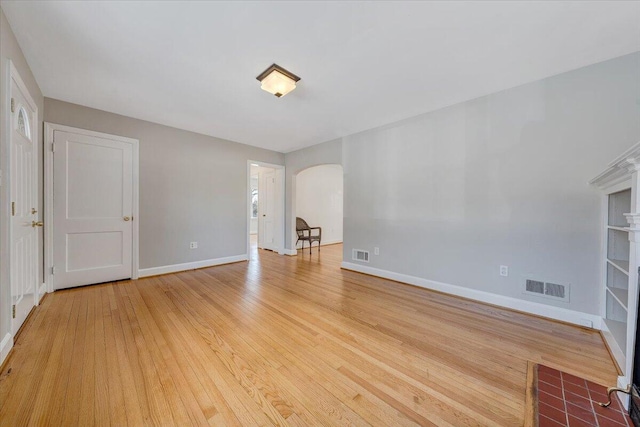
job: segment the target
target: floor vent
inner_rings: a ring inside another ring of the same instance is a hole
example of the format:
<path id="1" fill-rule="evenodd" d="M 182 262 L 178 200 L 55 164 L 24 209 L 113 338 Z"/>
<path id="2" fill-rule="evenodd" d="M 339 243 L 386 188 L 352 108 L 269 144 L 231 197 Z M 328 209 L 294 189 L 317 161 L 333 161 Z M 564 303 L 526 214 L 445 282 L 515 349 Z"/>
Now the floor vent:
<path id="1" fill-rule="evenodd" d="M 356 261 L 367 262 L 368 264 L 369 260 L 369 252 L 367 251 L 357 249 L 353 249 L 352 252 L 352 259 Z"/>
<path id="2" fill-rule="evenodd" d="M 538 280 L 527 279 L 525 285 L 525 292 L 527 293 L 536 294 L 540 296 L 563 300 L 569 302 L 569 286 L 554 283 L 538 281 Z"/>

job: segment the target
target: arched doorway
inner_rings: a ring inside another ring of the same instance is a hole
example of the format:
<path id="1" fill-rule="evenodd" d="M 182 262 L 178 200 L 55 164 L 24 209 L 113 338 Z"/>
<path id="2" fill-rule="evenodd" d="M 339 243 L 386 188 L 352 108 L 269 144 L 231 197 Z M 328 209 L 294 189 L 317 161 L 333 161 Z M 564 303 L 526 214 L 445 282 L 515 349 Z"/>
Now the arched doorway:
<path id="1" fill-rule="evenodd" d="M 322 245 L 342 243 L 343 237 L 343 167 L 338 164 L 322 164 L 306 168 L 293 175 L 292 192 L 291 216 L 294 230 L 291 234 L 291 248 L 295 249 L 300 248 L 300 244 L 296 245 L 297 236 L 295 232 L 295 217 L 301 217 L 311 226 L 317 226 L 322 227 Z"/>

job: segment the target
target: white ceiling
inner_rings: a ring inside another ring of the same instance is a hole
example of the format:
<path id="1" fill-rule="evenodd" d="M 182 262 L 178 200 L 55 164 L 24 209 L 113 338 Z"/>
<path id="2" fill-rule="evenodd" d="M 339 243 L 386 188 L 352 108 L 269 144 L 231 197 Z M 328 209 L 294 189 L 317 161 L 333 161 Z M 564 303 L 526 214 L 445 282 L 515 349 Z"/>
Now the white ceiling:
<path id="1" fill-rule="evenodd" d="M 200 2 L 21 2 L 5 1 L 1 4 L 45 96 L 278 151 L 286 152 L 378 126 L 483 95 L 640 50 L 640 2 Z M 274 61 L 302 78 L 296 90 L 280 99 L 261 90 L 255 77 Z"/>

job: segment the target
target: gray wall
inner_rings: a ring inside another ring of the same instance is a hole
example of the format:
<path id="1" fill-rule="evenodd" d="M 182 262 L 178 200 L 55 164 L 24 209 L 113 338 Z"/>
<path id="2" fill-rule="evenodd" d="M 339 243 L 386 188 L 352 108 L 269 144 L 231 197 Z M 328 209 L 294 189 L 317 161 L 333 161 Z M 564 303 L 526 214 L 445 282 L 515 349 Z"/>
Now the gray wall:
<path id="1" fill-rule="evenodd" d="M 337 139 L 285 154 L 286 179 L 285 190 L 285 248 L 289 250 L 295 250 L 295 240 L 293 236 L 295 235 L 295 175 L 307 168 L 318 165 L 325 164 L 342 164 L 342 139 Z"/>
<path id="2" fill-rule="evenodd" d="M 25 83 L 38 108 L 38 140 L 39 148 L 38 153 L 39 175 L 39 204 L 38 209 L 40 217 L 43 209 L 42 196 L 42 130 L 43 98 L 42 93 L 28 65 L 2 9 L 0 9 L 0 117 L 2 121 L 0 125 L 0 168 L 3 172 L 3 184 L 0 188 L 0 341 L 6 334 L 11 332 L 11 291 L 9 273 L 7 266 L 9 245 L 8 233 L 10 209 L 9 190 L 7 175 L 9 168 L 8 150 L 9 146 L 9 125 L 6 121 L 10 113 L 5 109 L 9 102 L 6 90 L 9 74 L 8 61 L 11 60 Z M 39 237 L 41 246 L 43 236 L 41 228 Z M 42 267 L 43 255 L 40 252 L 40 264 Z"/>
<path id="3" fill-rule="evenodd" d="M 404 121 L 343 138 L 343 164 L 345 176 L 344 261 L 351 262 L 351 248 L 371 250 L 371 267 L 507 296 L 546 303 L 593 314 L 600 314 L 601 223 L 600 194 L 586 183 L 615 157 L 640 140 L 640 53 L 636 53 L 470 101 Z M 522 282 L 526 276 L 572 286 L 570 304 L 522 295 Z M 500 264 L 509 266 L 509 277 L 498 276 Z M 373 255 L 374 246 L 380 247 L 380 256 Z"/>
<path id="4" fill-rule="evenodd" d="M 148 268 L 246 254 L 247 212 L 247 160 L 255 160 L 284 165 L 284 155 L 279 153 L 89 108 L 52 99 L 45 98 L 45 121 L 101 132 L 139 139 L 140 143 L 140 268 Z M 197 241 L 199 248 L 194 250 L 189 249 L 189 241 Z"/>

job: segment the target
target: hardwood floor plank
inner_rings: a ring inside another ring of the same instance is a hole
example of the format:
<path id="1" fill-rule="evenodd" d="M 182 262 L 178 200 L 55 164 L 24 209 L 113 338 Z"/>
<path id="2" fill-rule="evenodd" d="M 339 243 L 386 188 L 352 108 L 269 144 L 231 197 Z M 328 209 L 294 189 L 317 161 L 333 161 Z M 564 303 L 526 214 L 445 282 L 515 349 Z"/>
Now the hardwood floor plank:
<path id="1" fill-rule="evenodd" d="M 78 303 L 76 322 L 73 326 L 75 330 L 75 339 L 72 348 L 68 350 L 68 359 L 71 367 L 64 396 L 61 400 L 64 408 L 60 425 L 77 425 L 79 418 L 79 409 L 78 405 L 70 405 L 64 403 L 80 401 L 81 395 L 81 387 L 84 370 L 84 354 L 86 334 L 85 333 L 85 328 L 88 323 L 87 318 L 89 293 L 77 293 L 73 296 Z"/>
<path id="2" fill-rule="evenodd" d="M 16 347 L 5 365 L 5 372 L 11 370 L 11 376 L 2 375 L 6 379 L 0 384 L 0 388 L 8 387 L 11 391 L 5 394 L 6 398 L 0 414 L 0 423 L 4 425 L 26 425 L 34 414 L 34 405 L 42 384 L 45 380 L 51 381 L 52 372 L 46 372 L 46 368 L 55 344 L 61 345 L 60 336 L 53 332 L 63 329 L 59 325 L 68 318 L 61 314 L 65 310 L 70 311 L 74 298 L 68 298 L 57 310 L 51 309 L 44 312 L 49 315 L 46 320 L 36 311 L 36 318 L 41 321 L 40 326 L 37 330 L 37 342 L 22 339 L 20 343 L 16 343 Z M 30 328 L 30 333 L 34 332 L 34 328 Z M 50 362 L 56 361 L 54 356 Z M 51 396 L 43 396 L 44 399 Z"/>
<path id="3" fill-rule="evenodd" d="M 31 315 L 0 375 L 0 426 L 43 424 L 55 426 L 126 425 L 294 426 L 333 425 L 415 426 L 522 426 L 531 409 L 525 406 L 527 369 L 538 361 L 607 386 L 614 383 L 618 374 L 598 332 L 340 269 L 342 245 L 322 247 L 322 252 L 288 257 L 253 249 L 249 262 L 54 292 Z"/>
<path id="4" fill-rule="evenodd" d="M 51 393 L 57 381 L 65 378 L 58 375 L 65 339 L 72 314 L 72 310 L 75 300 L 72 296 L 66 300 L 63 305 L 63 311 L 57 315 L 59 326 L 52 331 L 52 337 L 51 346 L 48 354 L 40 360 L 43 362 L 34 367 L 35 370 L 34 375 L 35 380 L 33 389 L 27 391 L 23 397 L 20 407 L 20 411 L 17 417 L 20 423 L 27 420 L 31 423 L 36 424 L 43 424 L 49 415 L 56 415 L 61 407 L 55 403 L 56 398 L 61 398 Z"/>
<path id="5" fill-rule="evenodd" d="M 118 360 L 118 354 L 116 342 L 116 335 L 112 313 L 117 310 L 117 304 L 114 305 L 113 289 L 108 287 L 101 287 L 101 294 L 103 306 L 104 358 L 103 365 L 105 369 L 106 384 L 108 392 L 110 418 L 113 425 L 125 425 L 127 421 L 124 387 L 122 379 L 122 373 L 125 369 L 124 366 L 121 370 Z"/>
<path id="6" fill-rule="evenodd" d="M 97 287 L 87 287 L 86 289 L 82 289 L 88 298 L 87 304 L 86 322 L 84 326 L 85 342 L 82 360 L 83 364 L 83 374 L 81 378 L 80 402 L 87 403 L 79 405 L 79 410 L 78 421 L 79 425 L 88 426 L 95 425 L 95 407 L 98 402 L 96 399 L 95 368 L 95 343 L 94 339 L 96 324 L 95 325 L 97 303 L 95 296 Z M 80 290 L 74 290 L 73 293 L 78 293 Z M 63 295 L 55 295 L 60 297 Z"/>
<path id="7" fill-rule="evenodd" d="M 46 333 L 51 326 L 50 322 L 55 322 L 55 318 L 48 316 L 51 298 L 47 298 L 35 311 L 27 327 L 35 336 L 44 337 L 38 343 L 31 340 L 18 340 L 14 345 L 12 354 L 6 361 L 0 376 L 0 421 L 6 418 L 13 419 L 7 413 L 13 413 L 19 409 L 18 405 L 6 405 L 10 401 L 15 403 L 25 390 L 29 389 L 33 390 L 38 388 L 31 388 L 32 381 L 41 377 L 35 374 L 35 366 L 40 366 L 43 357 L 47 357 L 49 348 L 53 341 L 53 336 Z"/>
<path id="8" fill-rule="evenodd" d="M 113 399 L 109 389 L 108 378 L 110 376 L 115 377 L 114 372 L 109 376 L 107 361 L 104 323 L 110 314 L 109 303 L 102 298 L 104 287 L 97 286 L 93 289 L 95 292 L 96 308 L 94 312 L 95 317 L 94 342 L 94 349 L 95 361 L 94 365 L 95 399 L 94 405 L 95 425 L 100 426 L 108 426 L 112 424 L 116 425 L 122 423 L 123 419 L 121 411 L 121 407 L 115 407 L 116 403 Z"/>
<path id="9" fill-rule="evenodd" d="M 149 418 L 143 415 L 143 406 L 136 392 L 136 388 L 132 368 L 127 355 L 126 343 L 120 316 L 122 311 L 118 304 L 117 296 L 113 287 L 106 288 L 108 294 L 110 311 L 109 316 L 109 323 L 106 328 L 107 334 L 108 367 L 112 374 L 109 378 L 110 393 L 118 393 L 110 390 L 113 388 L 120 388 L 118 395 L 122 395 L 122 403 L 119 396 L 115 397 L 112 401 L 117 404 L 121 404 L 128 424 L 133 425 L 141 425 L 145 424 L 144 420 Z M 113 419 L 121 419 L 119 415 Z M 111 378 L 117 376 L 119 378 Z"/>

